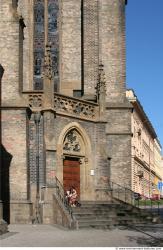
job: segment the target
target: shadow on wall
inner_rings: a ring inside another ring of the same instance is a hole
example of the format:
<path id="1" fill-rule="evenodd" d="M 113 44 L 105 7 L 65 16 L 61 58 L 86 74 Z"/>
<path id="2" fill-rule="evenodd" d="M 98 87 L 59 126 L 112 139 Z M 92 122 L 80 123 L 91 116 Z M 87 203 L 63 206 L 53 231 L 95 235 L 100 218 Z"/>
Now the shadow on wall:
<path id="1" fill-rule="evenodd" d="M 8 152 L 6 150 L 2 144 L 0 146 L 0 160 L 1 166 L 0 164 L 1 172 L 1 197 L 3 204 L 3 219 L 8 223 L 10 223 L 10 187 L 9 170 L 12 158 L 12 155 Z"/>
<path id="2" fill-rule="evenodd" d="M 10 223 L 10 190 L 9 169 L 11 163 L 12 157 L 12 156 L 5 148 L 2 144 L 1 141 L 2 141 L 1 126 L 1 81 L 4 73 L 4 69 L 0 63 L 0 200 L 2 200 L 3 204 L 3 219 L 8 223 Z"/>

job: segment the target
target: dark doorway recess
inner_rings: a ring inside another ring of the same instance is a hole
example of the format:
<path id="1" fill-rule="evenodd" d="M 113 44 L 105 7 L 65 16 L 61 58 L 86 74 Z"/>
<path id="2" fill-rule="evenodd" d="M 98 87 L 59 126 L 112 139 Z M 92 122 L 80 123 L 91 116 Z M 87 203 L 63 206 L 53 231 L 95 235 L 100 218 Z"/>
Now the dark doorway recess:
<path id="1" fill-rule="evenodd" d="M 0 158 L 1 182 L 1 197 L 3 204 L 3 218 L 9 225 L 10 221 L 10 179 L 9 174 L 10 166 L 12 158 L 12 155 L 8 152 L 7 151 L 3 145 L 1 143 L 0 148 Z"/>

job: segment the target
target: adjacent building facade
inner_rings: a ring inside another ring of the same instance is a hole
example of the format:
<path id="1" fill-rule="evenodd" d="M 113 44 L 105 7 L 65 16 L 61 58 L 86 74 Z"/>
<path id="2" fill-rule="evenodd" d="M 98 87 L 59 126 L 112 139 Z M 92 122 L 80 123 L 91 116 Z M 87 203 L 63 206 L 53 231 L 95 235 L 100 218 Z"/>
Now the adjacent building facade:
<path id="1" fill-rule="evenodd" d="M 126 95 L 128 99 L 133 105 L 133 112 L 131 116 L 132 131 L 133 135 L 132 142 L 132 189 L 136 192 L 140 193 L 145 198 L 150 198 L 156 196 L 160 197 L 160 192 L 158 188 L 158 183 L 162 181 L 163 178 L 161 170 L 161 166 L 162 158 L 161 149 L 162 149 L 158 139 L 155 131 L 145 112 L 133 90 L 127 90 Z"/>

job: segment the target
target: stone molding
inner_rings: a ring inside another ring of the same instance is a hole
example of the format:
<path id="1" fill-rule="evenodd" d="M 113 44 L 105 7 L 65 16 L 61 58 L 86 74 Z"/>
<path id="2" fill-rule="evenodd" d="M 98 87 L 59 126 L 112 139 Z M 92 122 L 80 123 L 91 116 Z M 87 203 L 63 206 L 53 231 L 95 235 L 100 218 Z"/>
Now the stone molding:
<path id="1" fill-rule="evenodd" d="M 117 103 L 112 103 L 106 102 L 106 108 L 107 110 L 112 109 L 131 109 L 132 111 L 133 107 L 129 102 L 119 103 L 115 102 Z"/>
<path id="2" fill-rule="evenodd" d="M 42 95 L 40 94 L 30 94 L 29 97 L 29 106 L 33 111 L 34 109 L 38 110 L 42 108 Z"/>
<path id="3" fill-rule="evenodd" d="M 91 102 L 71 97 L 56 93 L 54 93 L 54 106 L 50 108 L 57 114 L 59 114 L 77 118 L 91 121 L 95 121 L 99 120 L 99 105 L 96 103 Z M 23 93 L 26 100 L 27 106 L 28 107 L 34 112 L 38 111 L 42 111 L 46 108 L 44 106 L 43 108 L 44 94 L 45 93 L 38 91 L 39 92 L 34 91 L 36 92 L 25 92 Z"/>
<path id="4" fill-rule="evenodd" d="M 90 102 L 77 99 L 71 97 L 67 97 L 59 94 L 55 94 L 54 97 L 54 108 L 56 112 L 62 114 L 75 117 L 78 118 L 90 120 L 96 120 L 98 116 L 98 108 L 97 110 L 98 105 Z"/>

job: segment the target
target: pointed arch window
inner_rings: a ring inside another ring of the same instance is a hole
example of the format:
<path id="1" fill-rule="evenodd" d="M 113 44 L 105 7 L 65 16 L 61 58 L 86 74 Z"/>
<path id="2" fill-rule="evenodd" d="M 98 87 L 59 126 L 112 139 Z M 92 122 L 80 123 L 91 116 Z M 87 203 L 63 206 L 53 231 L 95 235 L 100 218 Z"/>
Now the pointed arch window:
<path id="1" fill-rule="evenodd" d="M 34 46 L 33 44 L 34 50 L 34 58 L 33 62 L 34 66 L 34 88 L 35 90 L 39 90 L 43 89 L 42 69 L 43 67 L 44 58 L 44 54 L 46 43 L 50 43 L 51 44 L 52 60 L 53 64 L 54 80 L 54 91 L 58 91 L 59 77 L 59 31 L 58 27 L 59 19 L 59 0 L 34 0 Z"/>

